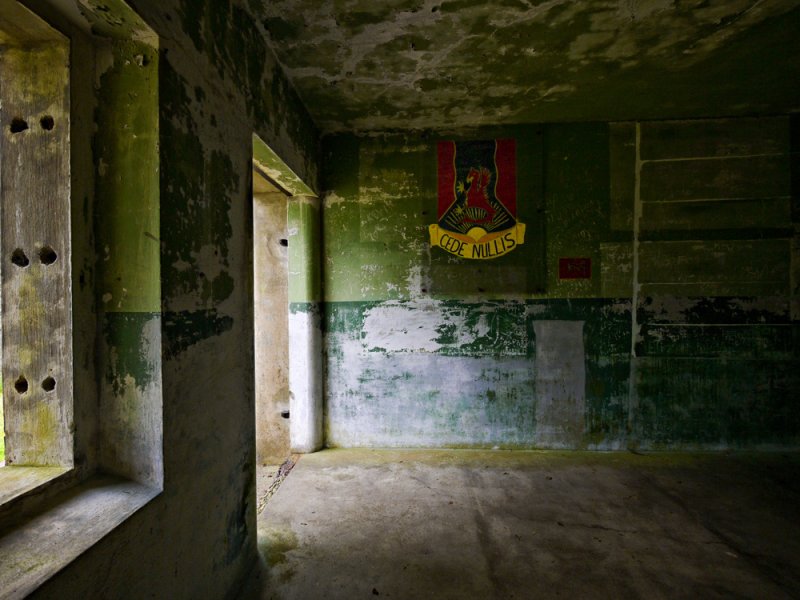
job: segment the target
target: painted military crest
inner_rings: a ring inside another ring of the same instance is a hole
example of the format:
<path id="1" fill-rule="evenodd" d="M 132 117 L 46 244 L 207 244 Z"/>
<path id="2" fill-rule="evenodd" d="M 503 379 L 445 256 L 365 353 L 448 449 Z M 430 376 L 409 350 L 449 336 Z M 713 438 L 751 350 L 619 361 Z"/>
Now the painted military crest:
<path id="1" fill-rule="evenodd" d="M 438 143 L 438 222 L 429 226 L 431 245 L 440 247 L 451 254 L 468 259 L 490 259 L 505 255 L 524 242 L 525 225 L 517 221 L 516 172 L 516 144 L 514 139 L 460 142 L 444 141 Z"/>

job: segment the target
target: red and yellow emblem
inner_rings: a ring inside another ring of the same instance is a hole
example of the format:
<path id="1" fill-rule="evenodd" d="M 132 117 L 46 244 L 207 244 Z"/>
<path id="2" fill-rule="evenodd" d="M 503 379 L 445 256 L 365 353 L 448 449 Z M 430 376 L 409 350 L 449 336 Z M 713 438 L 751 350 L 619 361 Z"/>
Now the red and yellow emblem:
<path id="1" fill-rule="evenodd" d="M 467 259 L 492 259 L 506 254 L 524 242 L 525 225 L 517 221 L 516 172 L 516 140 L 491 140 L 464 142 L 447 141 L 438 143 L 438 222 L 429 226 L 431 245 L 440 247 L 451 254 Z"/>

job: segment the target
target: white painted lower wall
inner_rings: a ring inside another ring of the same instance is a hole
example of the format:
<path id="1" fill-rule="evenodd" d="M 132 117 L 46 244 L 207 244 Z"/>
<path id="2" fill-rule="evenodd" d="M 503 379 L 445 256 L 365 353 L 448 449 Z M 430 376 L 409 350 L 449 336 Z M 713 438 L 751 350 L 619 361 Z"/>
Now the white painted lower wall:
<path id="1" fill-rule="evenodd" d="M 320 310 L 317 303 L 305 305 L 305 310 L 291 310 L 289 316 L 289 376 L 290 398 L 290 442 L 292 453 L 309 453 L 320 449 L 323 444 L 323 429 L 322 425 L 323 405 L 322 372 L 322 340 Z"/>

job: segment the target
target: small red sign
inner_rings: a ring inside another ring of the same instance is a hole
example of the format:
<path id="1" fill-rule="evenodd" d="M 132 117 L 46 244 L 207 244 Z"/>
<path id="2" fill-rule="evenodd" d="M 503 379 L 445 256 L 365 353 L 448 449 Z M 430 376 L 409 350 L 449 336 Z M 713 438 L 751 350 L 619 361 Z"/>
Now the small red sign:
<path id="1" fill-rule="evenodd" d="M 591 279 L 591 258 L 559 258 L 559 279 Z"/>

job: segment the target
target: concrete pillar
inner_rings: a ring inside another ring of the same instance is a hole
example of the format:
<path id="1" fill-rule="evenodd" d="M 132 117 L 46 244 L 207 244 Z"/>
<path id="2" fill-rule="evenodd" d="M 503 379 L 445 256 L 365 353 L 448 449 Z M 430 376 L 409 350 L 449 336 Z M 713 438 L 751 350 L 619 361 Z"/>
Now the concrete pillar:
<path id="1" fill-rule="evenodd" d="M 314 452 L 323 446 L 323 423 L 321 303 L 320 200 L 312 196 L 294 196 L 289 200 L 288 215 L 289 245 L 289 376 L 290 398 L 290 442 L 292 451 L 300 453 Z"/>

